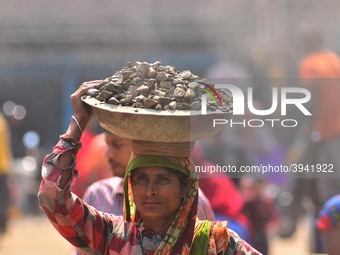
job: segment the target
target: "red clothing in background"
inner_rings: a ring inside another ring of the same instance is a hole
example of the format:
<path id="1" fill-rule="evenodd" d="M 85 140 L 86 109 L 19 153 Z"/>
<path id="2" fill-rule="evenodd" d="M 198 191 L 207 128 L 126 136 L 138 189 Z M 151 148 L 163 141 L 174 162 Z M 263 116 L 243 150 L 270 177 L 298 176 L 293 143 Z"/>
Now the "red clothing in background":
<path id="1" fill-rule="evenodd" d="M 321 51 L 316 53 L 309 55 L 302 60 L 299 67 L 299 77 L 303 79 L 303 84 L 306 86 L 315 86 L 317 90 L 317 95 L 314 112 L 312 112 L 314 119 L 314 129 L 320 132 L 323 140 L 328 140 L 340 135 L 340 102 L 339 98 L 340 92 L 340 59 L 334 52 L 328 51 Z"/>

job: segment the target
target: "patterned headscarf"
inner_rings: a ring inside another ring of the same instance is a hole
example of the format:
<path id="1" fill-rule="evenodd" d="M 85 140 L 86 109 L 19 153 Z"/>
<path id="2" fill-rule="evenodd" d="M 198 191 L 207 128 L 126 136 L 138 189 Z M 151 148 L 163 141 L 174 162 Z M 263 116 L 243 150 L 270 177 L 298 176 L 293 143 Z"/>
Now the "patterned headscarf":
<path id="1" fill-rule="evenodd" d="M 216 223 L 205 221 L 201 221 L 196 218 L 197 213 L 198 195 L 198 174 L 189 169 L 194 169 L 193 164 L 189 157 L 179 158 L 163 156 L 137 156 L 133 155 L 129 163 L 125 174 L 124 183 L 125 207 L 125 220 L 138 223 L 142 216 L 136 209 L 133 197 L 130 177 L 130 173 L 136 168 L 146 166 L 159 166 L 168 168 L 175 171 L 179 171 L 190 177 L 191 181 L 191 185 L 179 208 L 174 220 L 168 229 L 162 241 L 155 252 L 156 255 L 175 254 L 190 254 L 191 251 L 200 250 L 198 251 L 207 250 L 209 254 L 215 254 L 221 251 L 225 251 L 228 245 L 229 239 L 226 222 Z"/>
<path id="2" fill-rule="evenodd" d="M 340 225 L 340 195 L 336 195 L 326 202 L 324 206 L 319 215 L 319 217 L 317 221 L 317 226 L 319 230 L 324 231 L 330 230 L 335 228 Z"/>

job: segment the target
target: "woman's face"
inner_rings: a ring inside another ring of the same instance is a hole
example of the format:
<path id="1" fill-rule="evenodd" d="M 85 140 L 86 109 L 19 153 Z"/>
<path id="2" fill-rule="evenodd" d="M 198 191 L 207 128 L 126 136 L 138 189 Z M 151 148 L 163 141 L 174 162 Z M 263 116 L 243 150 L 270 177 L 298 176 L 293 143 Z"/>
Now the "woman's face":
<path id="1" fill-rule="evenodd" d="M 151 166 L 153 167 L 141 167 L 133 170 L 131 177 L 131 181 L 134 200 L 137 210 L 145 217 L 165 218 L 170 217 L 175 217 L 176 213 L 181 203 L 182 197 L 186 194 L 188 185 L 187 184 L 181 185 L 179 178 L 174 172 L 163 167 Z"/>

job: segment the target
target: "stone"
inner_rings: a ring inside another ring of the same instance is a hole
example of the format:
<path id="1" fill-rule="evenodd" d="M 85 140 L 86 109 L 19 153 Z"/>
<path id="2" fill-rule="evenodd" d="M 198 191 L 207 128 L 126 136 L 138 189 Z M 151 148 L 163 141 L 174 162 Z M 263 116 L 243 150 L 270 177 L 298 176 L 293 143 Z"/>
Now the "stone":
<path id="1" fill-rule="evenodd" d="M 132 84 L 130 80 L 128 80 L 126 81 L 121 83 L 121 87 L 122 86 L 124 90 L 128 90 L 131 85 Z"/>
<path id="2" fill-rule="evenodd" d="M 134 106 L 134 107 L 139 108 L 145 108 L 144 104 L 141 102 L 136 102 Z"/>
<path id="3" fill-rule="evenodd" d="M 124 90 L 122 85 L 118 84 L 113 84 L 113 87 L 111 91 L 114 93 L 118 93 L 118 94 L 123 92 L 123 90 Z"/>
<path id="4" fill-rule="evenodd" d="M 175 68 L 169 65 L 166 65 L 164 68 L 164 70 L 168 73 L 173 73 L 171 74 L 175 73 Z"/>
<path id="5" fill-rule="evenodd" d="M 155 86 L 156 82 L 156 80 L 154 79 L 148 79 L 147 82 L 148 86 L 153 88 Z"/>
<path id="6" fill-rule="evenodd" d="M 158 101 L 153 99 L 147 98 L 143 101 L 143 105 L 148 108 L 154 108 L 158 103 Z"/>
<path id="7" fill-rule="evenodd" d="M 192 74 L 191 73 L 189 70 L 186 70 L 184 71 L 180 74 L 183 79 L 189 80 Z"/>
<path id="8" fill-rule="evenodd" d="M 183 88 L 176 88 L 174 91 L 174 97 L 177 98 L 183 98 L 185 94 L 185 92 Z"/>
<path id="9" fill-rule="evenodd" d="M 165 105 L 169 105 L 172 101 L 172 99 L 168 97 L 159 97 L 159 102 L 164 108 Z"/>
<path id="10" fill-rule="evenodd" d="M 195 81 L 199 79 L 200 79 L 199 76 L 196 75 L 192 75 L 189 80 L 191 82 Z"/>
<path id="11" fill-rule="evenodd" d="M 193 89 L 187 89 L 184 96 L 185 101 L 190 102 L 194 99 L 196 95 Z"/>
<path id="12" fill-rule="evenodd" d="M 97 97 L 97 99 L 101 101 L 105 101 L 110 98 L 112 97 L 113 93 L 113 92 L 105 90 L 103 91 L 101 91 Z"/>
<path id="13" fill-rule="evenodd" d="M 161 64 L 161 62 L 159 61 L 157 61 L 151 64 L 152 67 L 157 67 L 158 65 L 158 68 Z"/>
<path id="14" fill-rule="evenodd" d="M 137 65 L 136 73 L 137 75 L 138 76 L 143 79 L 147 77 L 147 75 L 150 65 L 149 63 L 144 62 Z"/>
<path id="15" fill-rule="evenodd" d="M 134 84 L 137 86 L 141 85 L 143 83 L 143 79 L 141 77 L 137 76 L 133 79 Z"/>
<path id="16" fill-rule="evenodd" d="M 177 105 L 177 109 L 180 110 L 190 110 L 190 105 L 188 103 L 182 102 L 183 103 L 178 103 Z"/>
<path id="17" fill-rule="evenodd" d="M 94 88 L 90 89 L 89 89 L 86 94 L 89 95 L 93 97 L 97 97 L 99 94 L 99 90 Z"/>
<path id="18" fill-rule="evenodd" d="M 120 104 L 124 105 L 128 105 L 131 104 L 132 100 L 132 95 L 131 94 L 127 95 L 124 99 L 123 97 L 120 101 Z"/>
<path id="19" fill-rule="evenodd" d="M 140 95 L 136 97 L 135 96 L 135 100 L 138 102 L 143 102 L 145 100 L 145 96 L 144 95 Z"/>
<path id="20" fill-rule="evenodd" d="M 123 71 L 122 74 L 124 80 L 128 79 L 134 72 L 132 71 Z"/>
<path id="21" fill-rule="evenodd" d="M 110 78 L 109 79 L 110 82 L 115 83 L 121 83 L 124 79 L 122 74 L 120 73 L 116 73 L 115 75 Z"/>
<path id="22" fill-rule="evenodd" d="M 193 110 L 201 110 L 201 102 L 199 101 L 195 101 L 190 104 L 190 109 Z"/>
<path id="23" fill-rule="evenodd" d="M 166 92 L 160 90 L 156 90 L 155 89 L 154 94 L 158 96 L 163 97 L 166 95 Z"/>
<path id="24" fill-rule="evenodd" d="M 113 82 L 109 82 L 105 87 L 105 90 L 109 91 L 114 92 L 114 83 Z"/>
<path id="25" fill-rule="evenodd" d="M 108 103 L 115 105 L 119 105 L 120 103 L 120 102 L 117 98 L 113 96 L 114 97 L 111 97 L 108 101 Z"/>
<path id="26" fill-rule="evenodd" d="M 164 81 L 168 79 L 168 74 L 167 74 L 164 72 L 158 72 L 155 79 L 159 82 Z"/>
<path id="27" fill-rule="evenodd" d="M 172 83 L 168 81 L 161 81 L 160 84 L 161 89 L 162 88 L 169 89 L 172 87 Z"/>
<path id="28" fill-rule="evenodd" d="M 151 98 L 158 101 L 159 102 L 160 97 L 156 95 L 152 96 Z"/>
<path id="29" fill-rule="evenodd" d="M 127 91 L 129 92 L 133 92 L 137 90 L 136 89 L 139 87 L 135 85 L 131 85 Z"/>
<path id="30" fill-rule="evenodd" d="M 155 108 L 157 110 L 162 110 L 162 106 L 159 104 L 157 104 Z"/>
<path id="31" fill-rule="evenodd" d="M 171 88 L 167 91 L 165 96 L 171 98 L 175 97 L 174 96 L 174 92 L 175 88 L 173 87 Z"/>
<path id="32" fill-rule="evenodd" d="M 148 70 L 147 74 L 147 78 L 151 79 L 156 78 L 157 74 L 157 71 L 152 67 L 151 66 Z"/>
<path id="33" fill-rule="evenodd" d="M 170 103 L 169 106 L 171 110 L 176 110 L 177 108 L 177 103 L 173 101 L 173 102 Z"/>
<path id="34" fill-rule="evenodd" d="M 183 82 L 183 80 L 179 78 L 174 78 L 172 82 L 174 85 L 179 84 Z"/>
<path id="35" fill-rule="evenodd" d="M 190 82 L 188 87 L 192 89 L 194 89 L 198 88 L 200 84 L 196 82 Z"/>
<path id="36" fill-rule="evenodd" d="M 150 90 L 151 89 L 147 86 L 145 85 L 141 85 L 136 89 L 136 93 L 137 92 L 140 94 L 148 94 Z"/>

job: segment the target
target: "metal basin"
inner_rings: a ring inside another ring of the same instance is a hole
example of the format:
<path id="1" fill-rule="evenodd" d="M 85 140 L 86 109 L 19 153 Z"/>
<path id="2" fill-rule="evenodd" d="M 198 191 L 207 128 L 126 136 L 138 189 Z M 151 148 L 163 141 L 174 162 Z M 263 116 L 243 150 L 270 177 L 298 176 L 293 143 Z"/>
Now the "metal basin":
<path id="1" fill-rule="evenodd" d="M 102 102 L 90 96 L 85 96 L 81 99 L 93 108 L 93 112 L 99 123 L 104 129 L 121 137 L 130 139 L 157 142 L 187 142 L 205 139 L 213 136 L 222 131 L 225 125 L 221 125 L 213 126 L 214 119 L 229 119 L 232 113 L 219 111 L 213 112 L 209 112 L 205 115 L 201 115 L 201 111 L 167 110 L 157 111 L 159 110 L 135 108 L 126 106 L 118 106 Z"/>

